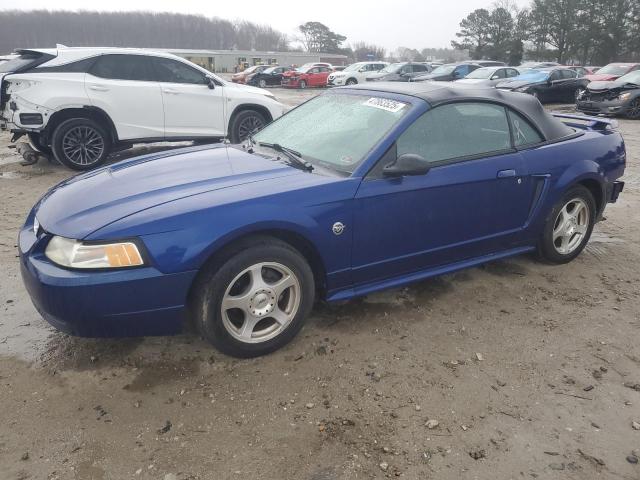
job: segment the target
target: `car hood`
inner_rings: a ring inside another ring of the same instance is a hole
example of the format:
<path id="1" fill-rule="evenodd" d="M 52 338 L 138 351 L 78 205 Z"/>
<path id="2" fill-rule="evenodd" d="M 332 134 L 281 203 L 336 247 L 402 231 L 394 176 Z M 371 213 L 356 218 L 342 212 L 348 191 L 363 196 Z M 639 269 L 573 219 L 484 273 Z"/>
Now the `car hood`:
<path id="1" fill-rule="evenodd" d="M 236 90 L 240 90 L 243 92 L 264 95 L 269 96 L 273 96 L 273 94 L 267 90 L 252 86 L 244 84 L 233 83 L 231 82 L 226 82 L 223 87 Z"/>
<path id="2" fill-rule="evenodd" d="M 597 81 L 609 81 L 617 79 L 620 76 L 616 75 L 606 74 L 601 74 L 595 73 L 597 74 L 593 74 L 585 75 L 583 78 L 588 80 L 592 82 Z"/>
<path id="3" fill-rule="evenodd" d="M 522 88 L 523 87 L 537 85 L 545 82 L 535 82 L 525 81 L 519 80 L 521 81 L 508 81 L 502 82 L 497 85 L 497 88 L 504 89 L 514 90 L 518 88 Z"/>
<path id="4" fill-rule="evenodd" d="M 68 179 L 47 192 L 36 207 L 36 216 L 43 229 L 50 233 L 70 238 L 82 239 L 104 226 L 140 211 L 187 197 L 221 189 L 246 185 L 257 182 L 281 182 L 283 177 L 307 174 L 279 162 L 254 154 L 250 154 L 235 148 L 220 145 L 216 146 L 193 147 L 134 158 Z"/>
<path id="5" fill-rule="evenodd" d="M 621 82 L 617 80 L 612 81 L 598 81 L 592 82 L 587 85 L 588 90 L 593 91 L 602 91 L 614 89 L 640 89 L 640 85 L 630 84 L 632 83 Z"/>

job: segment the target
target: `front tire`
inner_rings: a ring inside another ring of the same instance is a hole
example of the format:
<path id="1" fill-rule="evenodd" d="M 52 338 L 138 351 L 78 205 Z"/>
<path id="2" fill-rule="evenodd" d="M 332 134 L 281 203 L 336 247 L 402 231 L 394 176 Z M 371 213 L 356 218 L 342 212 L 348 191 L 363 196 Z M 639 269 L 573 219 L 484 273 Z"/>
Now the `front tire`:
<path id="1" fill-rule="evenodd" d="M 358 82 L 355 78 L 351 78 L 347 80 L 346 83 L 347 86 L 350 86 L 358 84 Z"/>
<path id="2" fill-rule="evenodd" d="M 305 80 L 301 80 L 299 83 L 299 88 L 302 89 L 306 89 L 307 87 L 307 82 Z"/>
<path id="3" fill-rule="evenodd" d="M 640 119 L 640 97 L 639 97 L 632 101 L 632 102 L 627 112 L 627 118 L 634 119 Z"/>
<path id="4" fill-rule="evenodd" d="M 546 221 L 542 238 L 539 243 L 538 250 L 540 257 L 545 261 L 556 264 L 568 263 L 578 256 L 587 244 L 594 226 L 596 217 L 596 203 L 593 196 L 589 190 L 583 186 L 578 185 L 569 189 L 555 205 Z"/>
<path id="5" fill-rule="evenodd" d="M 267 85 L 267 83 L 265 79 L 260 79 L 259 82 L 259 87 L 261 88 L 265 88 Z"/>
<path id="6" fill-rule="evenodd" d="M 263 114 L 254 110 L 245 110 L 234 116 L 230 126 L 230 132 L 231 142 L 235 144 L 241 143 L 250 135 L 258 131 L 265 126 L 267 122 Z"/>
<path id="7" fill-rule="evenodd" d="M 29 140 L 30 145 L 36 150 L 46 155 L 51 155 L 52 151 L 51 146 L 47 144 L 42 141 L 42 137 L 40 133 L 32 132 L 28 132 L 27 136 Z"/>
<path id="8" fill-rule="evenodd" d="M 214 262 L 204 271 L 197 284 L 192 307 L 197 328 L 204 337 L 219 350 L 234 357 L 247 358 L 268 354 L 288 344 L 302 328 L 314 302 L 315 286 L 313 274 L 309 265 L 303 256 L 290 245 L 270 237 L 260 237 L 237 244 L 232 252 L 226 252 L 219 262 Z"/>
<path id="9" fill-rule="evenodd" d="M 106 161 L 111 148 L 111 143 L 106 129 L 94 120 L 87 118 L 74 118 L 62 122 L 55 130 L 52 137 L 52 148 L 55 158 L 64 165 L 74 170 L 85 171 L 98 167 Z"/>

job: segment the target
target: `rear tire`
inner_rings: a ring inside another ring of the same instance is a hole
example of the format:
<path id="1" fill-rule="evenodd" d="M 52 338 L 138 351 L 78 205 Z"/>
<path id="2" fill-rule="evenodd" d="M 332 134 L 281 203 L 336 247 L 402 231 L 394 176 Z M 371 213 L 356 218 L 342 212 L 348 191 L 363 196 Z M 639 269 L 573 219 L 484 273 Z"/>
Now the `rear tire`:
<path id="1" fill-rule="evenodd" d="M 54 131 L 51 144 L 54 156 L 62 164 L 74 170 L 84 171 L 99 167 L 106 161 L 111 149 L 111 143 L 106 129 L 94 120 L 87 118 L 74 118 L 62 122 Z"/>
<path id="2" fill-rule="evenodd" d="M 248 136 L 264 127 L 268 123 L 264 116 L 264 115 L 257 111 L 253 110 L 245 110 L 235 115 L 229 127 L 231 143 L 238 144 L 245 140 Z"/>
<path id="3" fill-rule="evenodd" d="M 538 252 L 541 259 L 554 264 L 563 264 L 571 261 L 578 256 L 587 244 L 593 229 L 596 217 L 596 203 L 593 196 L 589 190 L 583 186 L 577 185 L 568 190 L 554 206 L 546 221 L 542 237 L 538 246 Z"/>
<path id="4" fill-rule="evenodd" d="M 245 358 L 260 356 L 273 352 L 290 342 L 302 328 L 314 302 L 315 286 L 312 270 L 303 256 L 290 245 L 271 237 L 257 237 L 240 242 L 205 269 L 197 281 L 192 302 L 195 325 L 204 338 L 220 351 L 231 356 Z"/>

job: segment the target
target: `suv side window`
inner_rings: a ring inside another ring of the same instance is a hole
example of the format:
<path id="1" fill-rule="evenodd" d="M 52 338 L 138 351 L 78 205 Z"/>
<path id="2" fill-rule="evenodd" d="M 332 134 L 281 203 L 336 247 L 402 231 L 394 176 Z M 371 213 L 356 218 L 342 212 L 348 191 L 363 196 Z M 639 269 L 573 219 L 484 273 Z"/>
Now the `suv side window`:
<path id="1" fill-rule="evenodd" d="M 510 131 L 504 107 L 488 103 L 465 102 L 448 104 L 440 106 L 428 111 L 413 123 L 397 140 L 397 156 L 407 153 L 417 154 L 421 156 L 429 163 L 436 163 L 458 158 L 485 154 L 507 150 L 511 149 Z"/>
<path id="2" fill-rule="evenodd" d="M 170 83 L 193 84 L 205 84 L 205 74 L 181 62 L 172 59 L 159 57 L 149 57 L 155 74 L 156 80 L 160 82 Z"/>
<path id="3" fill-rule="evenodd" d="M 106 54 L 99 57 L 91 68 L 89 73 L 100 78 L 124 80 L 147 81 L 152 81 L 154 80 L 149 68 L 148 57 L 140 55 Z"/>
<path id="4" fill-rule="evenodd" d="M 428 69 L 426 65 L 419 64 L 415 64 L 414 66 L 413 64 L 413 71 L 416 72 L 427 72 L 428 70 Z"/>
<path id="5" fill-rule="evenodd" d="M 509 110 L 508 113 L 509 119 L 512 129 L 513 138 L 515 146 L 523 146 L 535 144 L 542 142 L 543 138 L 535 128 L 521 115 L 513 110 Z"/>
<path id="6" fill-rule="evenodd" d="M 399 73 L 402 74 L 408 73 L 412 73 L 412 66 L 410 65 L 404 65 Z"/>
<path id="7" fill-rule="evenodd" d="M 381 64 L 376 64 L 371 66 L 373 71 L 378 71 L 384 68 L 387 65 Z"/>

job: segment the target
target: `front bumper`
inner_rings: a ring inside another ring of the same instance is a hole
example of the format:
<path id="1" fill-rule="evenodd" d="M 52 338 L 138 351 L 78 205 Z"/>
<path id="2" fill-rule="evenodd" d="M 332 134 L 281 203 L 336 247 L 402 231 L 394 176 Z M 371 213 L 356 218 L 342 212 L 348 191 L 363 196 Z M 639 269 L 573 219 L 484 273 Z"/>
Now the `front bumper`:
<path id="1" fill-rule="evenodd" d="M 629 107 L 628 103 L 620 100 L 603 100 L 599 101 L 579 100 L 576 104 L 576 109 L 581 112 L 593 115 L 622 115 L 626 113 Z"/>
<path id="2" fill-rule="evenodd" d="M 48 260 L 43 253 L 51 236 L 43 232 L 38 236 L 26 225 L 19 234 L 19 248 L 21 271 L 23 281 L 36 309 L 55 328 L 72 335 L 91 337 L 121 337 L 176 334 L 182 331 L 187 318 L 186 299 L 196 272 L 165 274 L 152 267 L 106 271 L 93 271 L 71 270 L 59 267 Z"/>
<path id="3" fill-rule="evenodd" d="M 341 86 L 345 85 L 346 81 L 345 77 L 338 77 L 334 78 L 328 77 L 327 82 L 327 86 Z"/>

